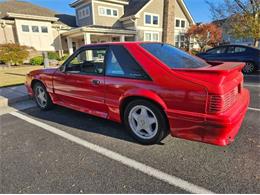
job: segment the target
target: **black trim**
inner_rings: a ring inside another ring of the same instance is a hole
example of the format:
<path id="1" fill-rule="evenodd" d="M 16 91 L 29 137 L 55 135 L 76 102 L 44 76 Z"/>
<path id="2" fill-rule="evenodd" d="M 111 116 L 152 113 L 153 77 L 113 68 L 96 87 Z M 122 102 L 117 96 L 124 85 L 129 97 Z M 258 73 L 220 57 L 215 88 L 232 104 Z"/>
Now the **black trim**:
<path id="1" fill-rule="evenodd" d="M 151 77 L 150 77 L 140 64 L 136 60 L 126 47 L 123 45 L 109 45 L 109 47 L 107 49 L 105 60 L 104 76 L 107 77 L 117 78 L 126 79 L 137 80 L 152 81 Z M 107 62 L 108 52 L 111 48 L 113 46 L 122 46 L 129 55 L 133 60 L 140 68 L 145 74 L 147 78 L 142 78 L 132 77 L 122 76 L 110 75 L 106 75 Z"/>

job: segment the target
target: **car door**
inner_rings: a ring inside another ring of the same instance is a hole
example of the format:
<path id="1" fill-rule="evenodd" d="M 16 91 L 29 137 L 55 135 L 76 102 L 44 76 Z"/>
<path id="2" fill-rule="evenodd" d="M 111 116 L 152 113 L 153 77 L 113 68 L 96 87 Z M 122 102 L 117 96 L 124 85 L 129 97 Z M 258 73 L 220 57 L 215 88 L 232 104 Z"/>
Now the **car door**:
<path id="1" fill-rule="evenodd" d="M 60 104 L 69 107 L 98 116 L 106 118 L 107 116 L 107 108 L 104 103 L 104 92 L 105 88 L 104 81 L 104 63 L 107 47 L 84 47 L 78 51 L 71 57 L 70 57 L 60 69 L 58 69 L 54 75 L 53 80 L 54 92 Z"/>
<path id="2" fill-rule="evenodd" d="M 226 61 L 240 62 L 241 60 L 242 62 L 247 58 L 246 54 L 246 50 L 248 50 L 244 47 L 240 46 L 229 46 L 227 50 L 227 54 Z"/>
<path id="3" fill-rule="evenodd" d="M 226 57 L 226 47 L 222 46 L 220 47 L 219 47 L 212 49 L 208 50 L 204 56 L 202 57 L 208 61 L 225 61 Z"/>

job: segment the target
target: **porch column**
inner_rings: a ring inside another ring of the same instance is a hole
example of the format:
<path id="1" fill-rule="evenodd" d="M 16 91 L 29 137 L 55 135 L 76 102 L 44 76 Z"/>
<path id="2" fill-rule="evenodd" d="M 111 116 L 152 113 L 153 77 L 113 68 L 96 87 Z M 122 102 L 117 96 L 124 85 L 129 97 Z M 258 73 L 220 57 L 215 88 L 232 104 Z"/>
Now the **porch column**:
<path id="1" fill-rule="evenodd" d="M 120 38 L 120 42 L 125 42 L 125 35 L 121 35 Z"/>
<path id="2" fill-rule="evenodd" d="M 84 41 L 85 45 L 90 44 L 91 44 L 91 40 L 90 33 L 84 33 Z"/>
<path id="3" fill-rule="evenodd" d="M 69 53 L 71 56 L 73 53 L 73 49 L 72 38 L 68 37 L 67 36 L 67 41 Z"/>
<path id="4" fill-rule="evenodd" d="M 91 44 L 91 38 L 90 33 L 84 33 L 84 44 L 86 45 Z M 93 60 L 93 51 L 89 50 L 86 52 L 86 57 L 87 61 L 89 61 Z"/>

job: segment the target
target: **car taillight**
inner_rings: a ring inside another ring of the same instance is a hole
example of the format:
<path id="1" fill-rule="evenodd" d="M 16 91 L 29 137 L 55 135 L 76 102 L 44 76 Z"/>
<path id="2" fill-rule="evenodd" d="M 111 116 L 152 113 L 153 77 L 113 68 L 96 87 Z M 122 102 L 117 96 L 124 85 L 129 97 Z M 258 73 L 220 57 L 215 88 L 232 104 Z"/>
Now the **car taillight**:
<path id="1" fill-rule="evenodd" d="M 237 86 L 232 90 L 223 95 L 210 95 L 209 98 L 209 103 L 208 112 L 213 113 L 220 113 L 225 111 L 232 106 L 235 102 L 237 98 L 237 96 L 240 90 L 239 91 L 240 86 Z"/>

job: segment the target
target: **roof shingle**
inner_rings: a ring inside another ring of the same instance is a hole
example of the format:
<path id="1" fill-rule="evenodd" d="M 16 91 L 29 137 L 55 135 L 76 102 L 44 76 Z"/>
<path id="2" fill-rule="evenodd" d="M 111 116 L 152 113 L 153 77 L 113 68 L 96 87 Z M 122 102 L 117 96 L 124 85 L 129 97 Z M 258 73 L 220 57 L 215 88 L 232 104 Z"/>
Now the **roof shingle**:
<path id="1" fill-rule="evenodd" d="M 129 4 L 125 6 L 125 11 L 123 16 L 122 17 L 122 18 L 134 15 L 138 13 L 150 0 L 129 0 Z"/>

